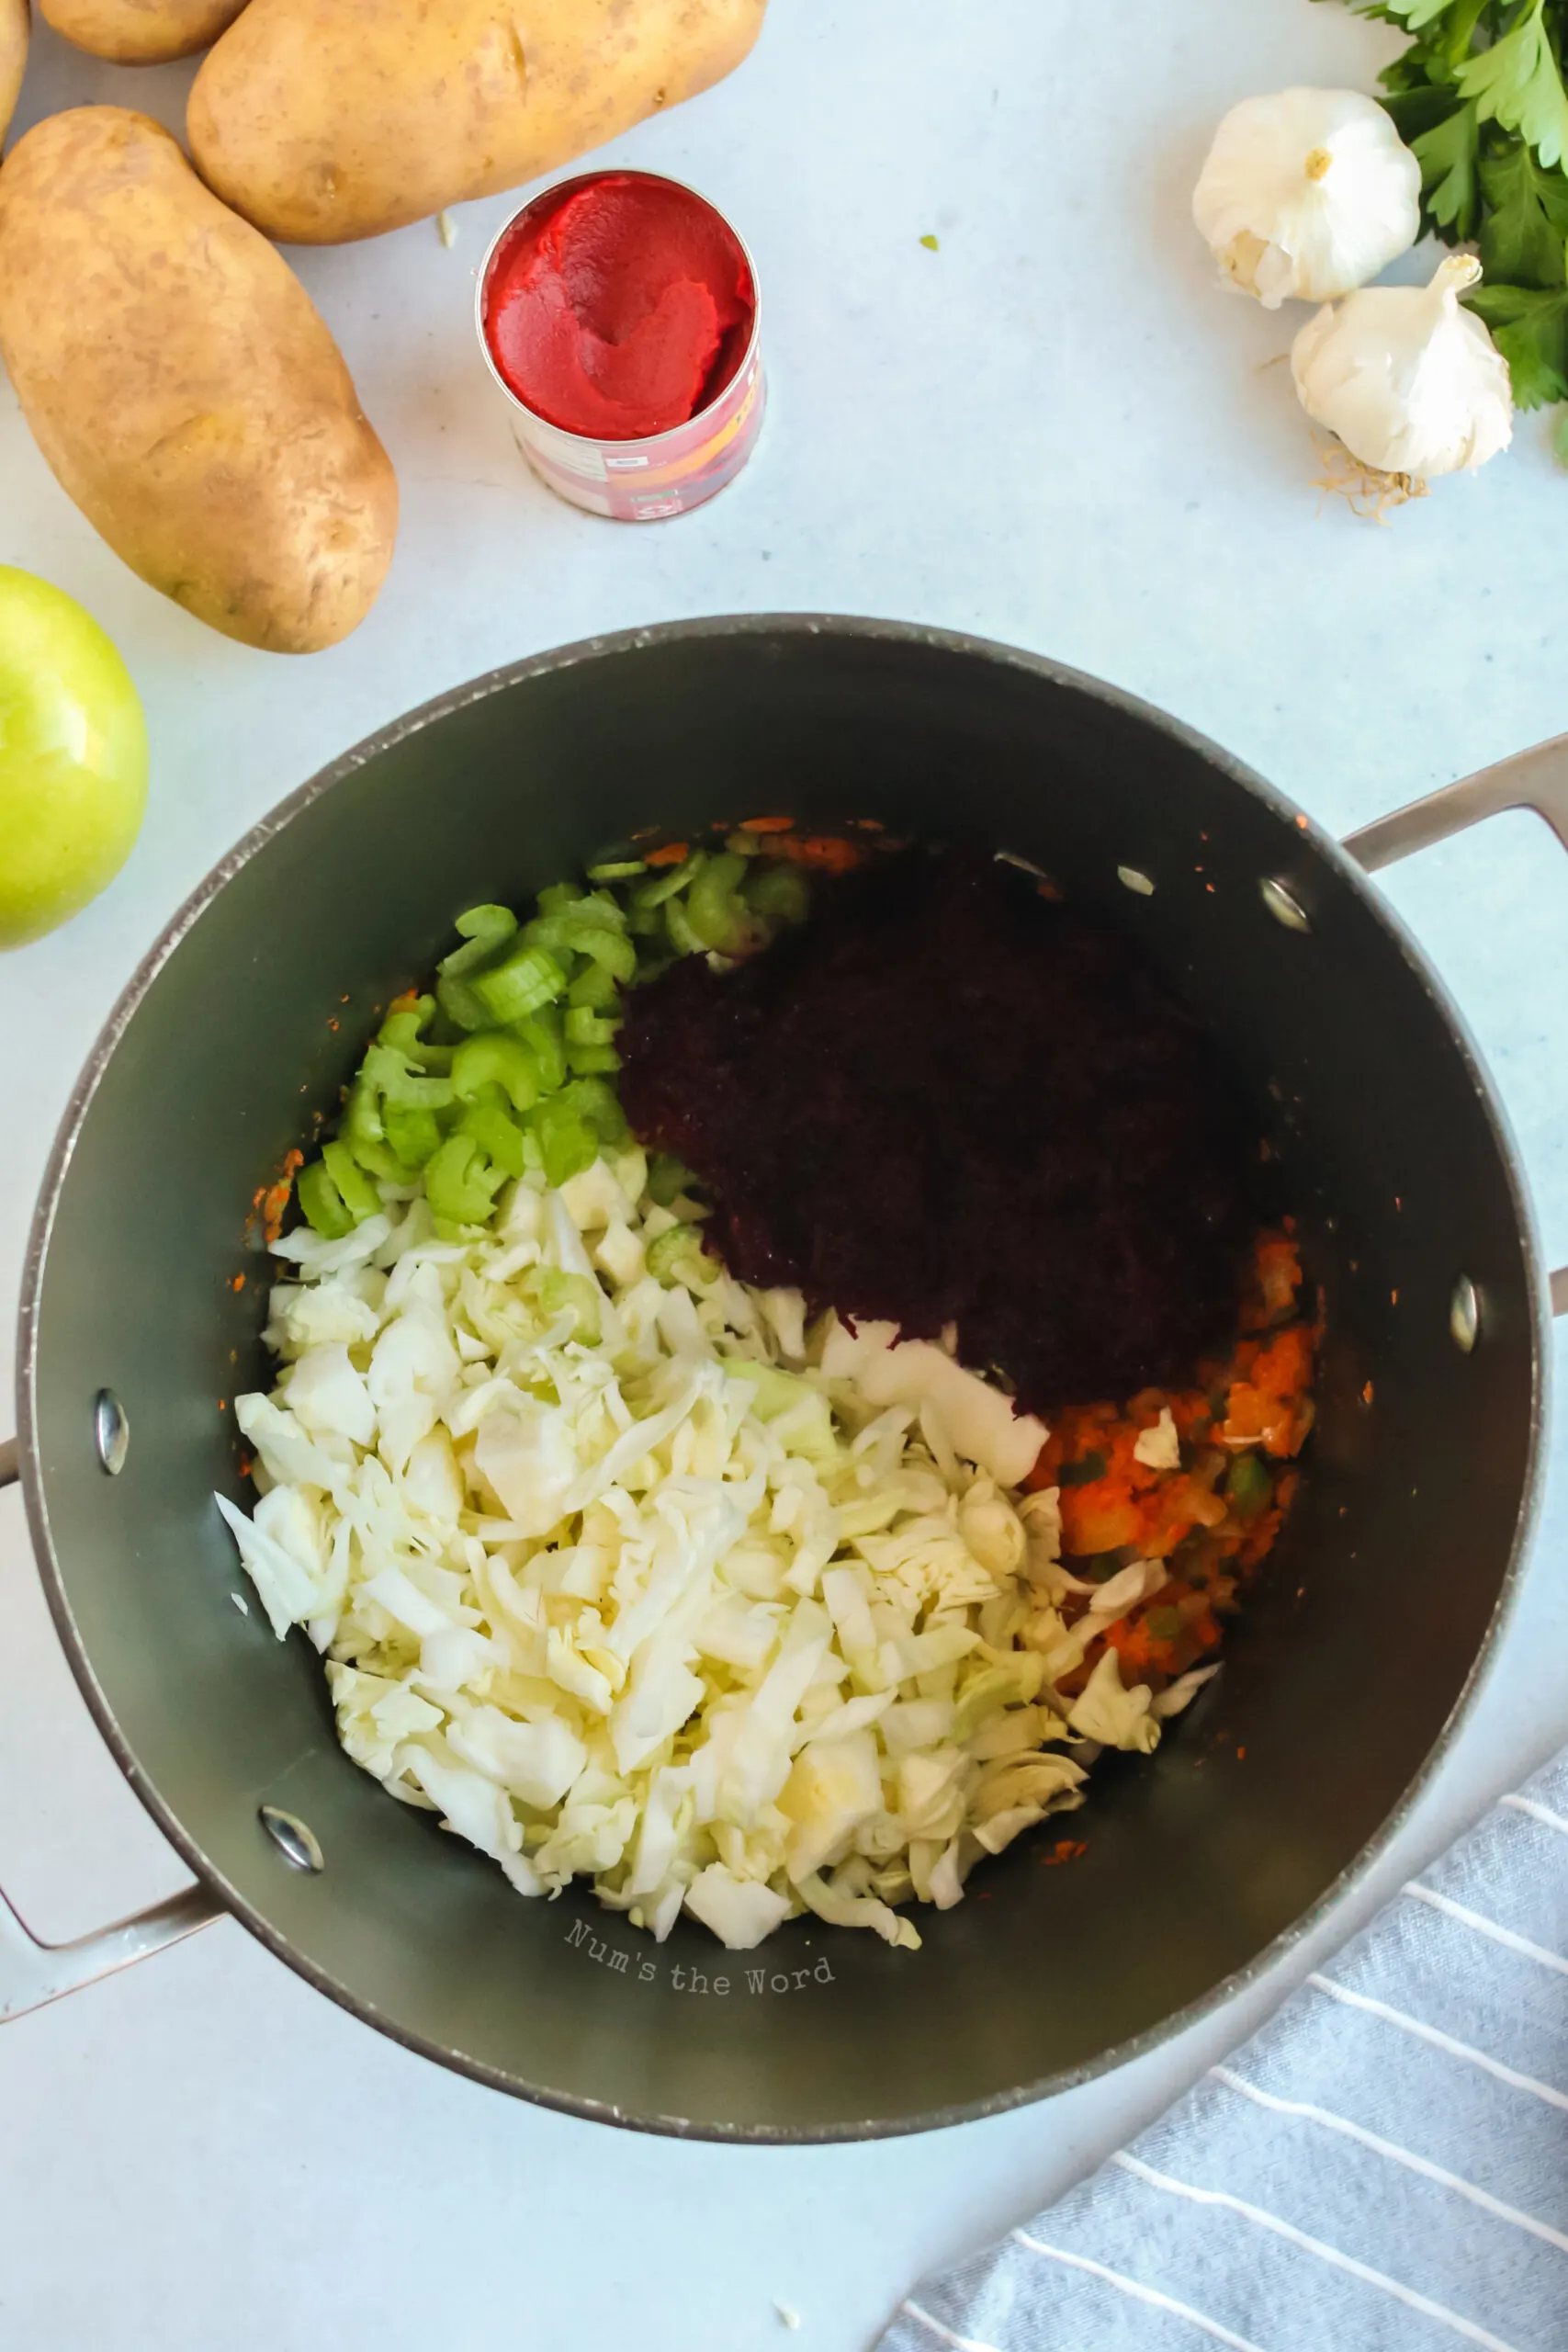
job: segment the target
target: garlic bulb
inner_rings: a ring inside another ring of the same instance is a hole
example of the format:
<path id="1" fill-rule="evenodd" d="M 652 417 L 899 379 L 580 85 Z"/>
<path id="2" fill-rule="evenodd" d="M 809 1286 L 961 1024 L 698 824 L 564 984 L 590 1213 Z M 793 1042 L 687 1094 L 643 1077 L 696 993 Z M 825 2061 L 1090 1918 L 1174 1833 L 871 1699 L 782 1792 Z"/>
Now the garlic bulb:
<path id="1" fill-rule="evenodd" d="M 1322 302 L 1359 288 L 1414 243 L 1419 229 L 1420 167 L 1381 106 L 1357 92 L 1297 87 L 1241 102 L 1222 120 L 1193 196 L 1193 220 L 1233 284 L 1273 310 L 1289 295 Z"/>
<path id="2" fill-rule="evenodd" d="M 1474 257 L 1454 254 L 1442 261 L 1428 288 L 1367 288 L 1323 309 L 1300 331 L 1292 348 L 1291 364 L 1298 395 L 1309 415 L 1336 433 L 1358 461 L 1377 470 L 1424 478 L 1477 467 L 1508 445 L 1513 435 L 1509 370 L 1483 322 L 1460 305 L 1459 295 L 1482 276 Z"/>

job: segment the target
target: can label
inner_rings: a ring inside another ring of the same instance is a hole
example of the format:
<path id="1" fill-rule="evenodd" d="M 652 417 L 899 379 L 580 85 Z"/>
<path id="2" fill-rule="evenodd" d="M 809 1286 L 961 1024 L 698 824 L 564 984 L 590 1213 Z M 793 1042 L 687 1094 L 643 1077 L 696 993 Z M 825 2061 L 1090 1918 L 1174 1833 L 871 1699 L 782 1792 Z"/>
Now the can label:
<path id="1" fill-rule="evenodd" d="M 705 503 L 733 480 L 749 459 L 761 430 L 766 405 L 766 386 L 760 348 L 761 304 L 750 254 L 731 226 L 750 273 L 754 309 L 747 351 L 733 376 L 713 401 L 687 422 L 647 439 L 602 441 L 570 432 L 547 421 L 525 402 L 498 369 L 486 332 L 488 289 L 493 265 L 524 219 L 538 206 L 553 204 L 573 182 L 560 183 L 533 199 L 500 229 L 479 272 L 475 320 L 488 368 L 512 405 L 514 436 L 525 456 L 544 481 L 562 498 L 590 512 L 620 521 L 647 522 L 666 519 Z"/>
<path id="2" fill-rule="evenodd" d="M 513 431 L 520 448 L 546 483 L 570 503 L 614 519 L 637 522 L 663 519 L 699 505 L 726 486 L 746 464 L 760 433 L 766 404 L 766 388 L 760 353 L 755 352 L 716 401 L 686 424 L 647 442 L 595 442 L 563 432 L 531 413 L 508 391 L 514 404 Z"/>

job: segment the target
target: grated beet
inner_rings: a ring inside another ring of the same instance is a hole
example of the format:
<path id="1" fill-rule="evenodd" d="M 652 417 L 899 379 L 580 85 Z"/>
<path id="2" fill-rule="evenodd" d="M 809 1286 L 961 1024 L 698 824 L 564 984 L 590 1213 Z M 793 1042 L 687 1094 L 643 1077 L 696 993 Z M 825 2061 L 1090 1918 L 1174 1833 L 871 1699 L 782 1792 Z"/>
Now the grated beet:
<path id="1" fill-rule="evenodd" d="M 817 887 L 810 921 L 729 974 L 688 956 L 626 998 L 620 1099 L 639 1138 L 678 1156 L 701 1180 L 716 1208 L 706 1234 L 733 1273 L 751 1284 L 799 1286 L 813 1309 L 897 1322 L 904 1336 L 933 1338 L 955 1323 L 962 1362 L 1002 1373 L 1024 1407 L 1043 1412 L 1086 1397 L 1125 1398 L 1145 1385 L 1186 1385 L 1200 1354 L 1235 1321 L 1239 1254 L 1251 1227 L 1248 1170 L 1258 1160 L 1237 1089 L 1202 1025 L 1173 998 L 1127 935 L 1043 899 L 1015 870 L 951 854 L 911 851 Z"/>

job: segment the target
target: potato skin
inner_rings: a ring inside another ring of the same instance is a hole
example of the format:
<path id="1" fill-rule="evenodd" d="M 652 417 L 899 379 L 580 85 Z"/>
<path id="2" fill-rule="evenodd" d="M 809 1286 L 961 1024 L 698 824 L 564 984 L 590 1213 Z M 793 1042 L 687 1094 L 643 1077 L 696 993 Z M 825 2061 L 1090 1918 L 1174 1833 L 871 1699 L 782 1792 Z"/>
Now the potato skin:
<path id="1" fill-rule="evenodd" d="M 201 65 L 188 100 L 187 136 L 197 169 L 223 200 L 271 237 L 292 243 L 338 243 L 376 234 L 550 172 L 648 116 L 708 87 L 743 61 L 760 31 L 765 0 L 254 0 Z"/>
<path id="2" fill-rule="evenodd" d="M 0 140 L 4 140 L 20 88 L 28 54 L 29 26 L 28 0 L 0 0 Z"/>
<path id="3" fill-rule="evenodd" d="M 39 0 L 39 13 L 51 27 L 76 48 L 95 56 L 127 64 L 148 64 L 179 60 L 209 48 L 236 17 L 246 0 Z"/>
<path id="4" fill-rule="evenodd" d="M 144 580 L 222 633 L 267 650 L 307 652 L 338 642 L 364 618 L 385 577 L 396 532 L 397 484 L 389 460 L 361 411 L 348 370 L 307 293 L 278 254 L 202 187 L 171 135 L 141 114 L 105 106 L 50 117 L 20 140 L 0 170 L 0 351 L 25 414 L 56 478 L 108 544 Z"/>

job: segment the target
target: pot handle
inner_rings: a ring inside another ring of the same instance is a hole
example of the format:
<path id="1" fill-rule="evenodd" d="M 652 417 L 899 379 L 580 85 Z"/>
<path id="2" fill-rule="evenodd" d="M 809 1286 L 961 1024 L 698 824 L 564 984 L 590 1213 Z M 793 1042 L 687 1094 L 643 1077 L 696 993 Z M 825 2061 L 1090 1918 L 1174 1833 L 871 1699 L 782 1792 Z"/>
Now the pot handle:
<path id="1" fill-rule="evenodd" d="M 1568 734 L 1550 740 L 1401 808 L 1347 836 L 1341 847 L 1371 873 L 1455 834 L 1492 815 L 1522 808 L 1539 815 L 1568 851 Z M 1552 1315 L 1568 1315 L 1568 1267 L 1560 1267 L 1549 1277 Z"/>
<path id="2" fill-rule="evenodd" d="M 197 1884 L 138 1914 L 71 1942 L 51 1946 L 32 1935 L 0 1890 L 0 2025 L 148 1957 L 224 1915 L 204 1888 Z M 19 1448 L 15 1439 L 0 1441 L 0 1489 L 19 1482 Z"/>

